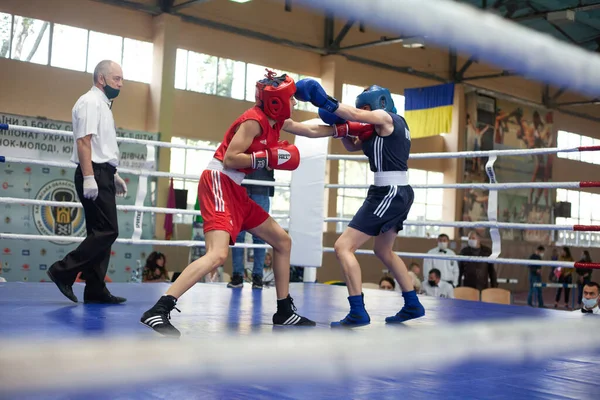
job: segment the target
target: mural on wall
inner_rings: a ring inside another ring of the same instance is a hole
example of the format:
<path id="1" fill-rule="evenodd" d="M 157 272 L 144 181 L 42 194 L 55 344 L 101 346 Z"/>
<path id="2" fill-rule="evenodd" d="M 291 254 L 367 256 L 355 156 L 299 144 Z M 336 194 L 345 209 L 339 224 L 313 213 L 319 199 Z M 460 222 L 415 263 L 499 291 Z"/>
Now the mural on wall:
<path id="1" fill-rule="evenodd" d="M 553 128 L 553 112 L 540 108 L 526 107 L 515 103 L 471 92 L 466 95 L 466 151 L 487 150 L 548 148 L 556 146 L 556 134 Z M 552 223 L 552 210 L 555 199 L 555 191 L 548 189 L 513 189 L 498 191 L 498 222 L 545 224 Z M 554 155 L 534 155 L 530 156 L 500 156 L 493 165 L 498 182 L 547 182 L 552 180 L 552 167 Z M 463 221 L 486 221 L 488 208 L 488 191 L 473 189 L 464 192 L 463 201 Z M 522 240 L 538 243 L 549 243 L 551 239 L 551 231 L 519 230 L 501 230 L 503 240 Z M 465 160 L 464 182 L 489 182 L 485 169 L 488 158 L 473 158 Z M 479 232 L 485 237 L 489 237 L 488 229 L 483 229 Z M 462 230 L 461 235 L 467 235 L 467 230 Z"/>
<path id="2" fill-rule="evenodd" d="M 75 169 L 43 166 L 24 163 L 0 163 L 0 196 L 4 197 L 69 202 L 78 202 L 73 179 Z M 7 204 L 0 203 L 0 232 L 52 236 L 85 236 L 86 231 L 83 209 Z M 53 241 L 2 240 L 0 247 L 0 262 L 3 277 L 10 281 L 49 281 L 46 272 L 50 265 L 77 246 Z M 0 131 L 0 155 L 48 161 L 70 162 L 73 142 L 72 137 L 47 134 L 10 131 Z M 125 282 L 130 280 L 139 260 L 143 266 L 146 258 L 152 251 L 152 246 L 115 244 L 112 250 L 107 276 L 114 282 Z M 71 124 L 39 118 L 32 118 L 0 113 L 0 123 L 72 131 Z M 144 169 L 146 158 L 146 145 L 120 143 L 121 167 Z M 121 173 L 128 185 L 128 193 L 126 198 L 117 197 L 117 205 L 135 205 L 138 188 L 138 176 Z M 131 238 L 134 231 L 134 212 L 118 211 L 119 227 L 119 238 Z M 143 213 L 141 239 L 150 239 L 154 237 L 154 220 L 151 213 Z M 118 129 L 118 136 L 158 141 L 158 134 L 130 131 Z M 149 178 L 143 206 L 152 206 L 151 195 L 154 182 Z"/>

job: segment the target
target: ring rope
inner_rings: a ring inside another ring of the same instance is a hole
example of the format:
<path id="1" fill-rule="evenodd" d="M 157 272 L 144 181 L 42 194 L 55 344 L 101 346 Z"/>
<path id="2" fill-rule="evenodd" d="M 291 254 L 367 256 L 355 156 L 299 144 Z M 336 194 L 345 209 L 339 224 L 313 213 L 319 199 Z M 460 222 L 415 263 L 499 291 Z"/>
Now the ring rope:
<path id="1" fill-rule="evenodd" d="M 410 184 L 415 189 L 472 189 L 497 190 L 539 188 L 595 188 L 600 187 L 600 181 L 583 181 L 581 182 L 529 182 L 489 184 L 481 183 L 443 184 Z M 201 178 L 197 175 L 190 175 L 156 171 L 124 168 L 119 168 L 120 172 L 141 176 L 153 176 L 167 178 L 171 177 L 175 178 L 198 181 Z M 64 162 L 49 161 L 29 159 L 21 159 L 13 157 L 4 157 L 7 162 L 20 163 L 24 163 L 65 168 L 76 168 L 75 164 Z M 290 183 L 275 182 L 244 179 L 242 183 L 260 186 L 286 187 L 290 187 Z M 333 189 L 338 189 L 342 188 L 351 189 L 368 189 L 371 185 L 355 185 L 333 184 L 326 184 L 324 188 Z"/>
<path id="2" fill-rule="evenodd" d="M 570 225 L 536 224 L 490 222 L 486 221 L 476 222 L 467 222 L 461 221 L 455 222 L 433 221 L 405 221 L 403 224 L 407 226 L 437 226 L 441 227 L 476 228 L 520 229 L 527 230 L 559 230 L 570 231 L 593 232 L 600 231 L 600 225 Z M 0 197 L 0 204 L 10 204 L 75 208 L 83 208 L 82 203 L 72 202 L 65 202 L 18 198 Z M 131 211 L 150 212 L 168 214 L 179 214 L 186 215 L 201 216 L 200 210 L 194 210 L 154 207 L 142 206 L 117 205 L 117 210 L 127 212 Z M 335 218 L 325 218 L 323 222 L 350 222 L 352 218 Z M 283 214 L 273 214 L 271 217 L 281 219 L 290 217 Z"/>
<path id="3" fill-rule="evenodd" d="M 469 183 L 447 184 L 409 184 L 414 189 L 471 189 L 494 190 L 522 189 L 535 188 L 543 189 L 544 188 L 595 188 L 600 187 L 600 181 L 583 181 L 579 182 L 528 182 L 506 183 Z M 325 188 L 332 189 L 369 189 L 371 185 L 367 184 L 359 185 L 331 184 L 325 184 Z"/>
<path id="4" fill-rule="evenodd" d="M 532 265 L 571 268 L 581 268 L 600 269 L 600 263 L 588 263 L 564 261 L 554 261 L 519 259 L 491 258 L 483 257 L 437 254 L 401 252 L 394 252 L 401 257 L 410 257 L 428 259 L 453 260 L 468 262 L 485 262 L 495 264 L 509 264 Z M 27 240 L 39 240 L 68 243 L 81 242 L 86 238 L 80 237 L 22 234 L 0 233 L 0 239 Z M 205 247 L 205 241 L 185 241 L 153 240 L 141 239 L 141 240 L 118 238 L 115 243 L 128 244 L 138 244 L 189 247 Z M 271 249 L 272 247 L 266 244 L 262 245 L 247 243 L 237 243 L 229 247 L 244 248 L 260 248 Z M 373 250 L 357 249 L 354 254 L 367 255 L 374 255 Z M 323 247 L 323 253 L 330 253 L 335 252 L 334 248 L 328 247 Z"/>
<path id="5" fill-rule="evenodd" d="M 467 54 L 480 61 L 498 68 L 559 87 L 563 87 L 596 98 L 600 95 L 600 57 L 583 48 L 522 25 L 489 11 L 478 8 L 473 5 L 447 0 L 426 1 L 420 0 L 391 1 L 387 0 L 373 0 L 366 2 L 362 0 L 297 0 L 298 4 L 322 13 L 335 9 L 336 17 L 354 21 L 358 20 L 376 27 L 380 30 L 405 37 L 408 35 L 425 37 L 428 44 L 445 49 L 450 48 L 460 54 Z"/>
<path id="6" fill-rule="evenodd" d="M 600 347 L 597 336 L 599 322 L 594 318 L 582 318 L 580 313 L 569 319 L 513 319 L 509 324 L 502 320 L 441 325 L 414 325 L 414 329 L 395 329 L 375 325 L 360 334 L 343 330 L 318 329 L 289 331 L 284 334 L 247 335 L 243 338 L 219 335 L 208 336 L 209 344 L 194 337 L 177 341 L 154 338 L 126 337 L 71 339 L 59 338 L 51 341 L 3 339 L 0 364 L 5 367 L 0 375 L 0 394 L 25 390 L 46 393 L 51 390 L 80 389 L 87 390 L 113 388 L 117 382 L 130 388 L 134 384 L 162 382 L 172 380 L 196 380 L 201 376 L 209 381 L 242 383 L 252 385 L 278 382 L 318 381 L 327 382 L 388 373 L 410 373 L 423 368 L 451 368 L 470 362 L 507 362 L 515 364 L 533 360 L 542 360 L 582 352 L 586 354 Z M 236 363 L 223 362 L 224 354 L 236 354 Z M 578 338 L 568 346 L 557 346 L 564 338 Z M 381 353 L 381 343 L 387 343 L 392 351 Z M 428 343 L 426 349 L 413 343 Z M 450 350 L 446 343 L 452 343 Z M 390 293 L 390 303 L 394 300 Z"/>
<path id="7" fill-rule="evenodd" d="M 199 181 L 200 177 L 199 175 L 190 175 L 166 172 L 136 169 L 124 168 L 119 167 L 117 171 L 139 176 L 151 176 L 167 178 L 175 178 Z M 23 159 L 12 157 L 0 157 L 0 163 L 4 159 L 5 162 L 22 163 L 55 167 L 62 168 L 69 168 L 73 169 L 77 168 L 77 165 L 67 162 L 50 161 L 30 159 Z M 245 184 L 261 186 L 284 187 L 290 187 L 290 183 L 265 181 L 257 180 L 245 179 L 241 182 Z"/>
<path id="8" fill-rule="evenodd" d="M 561 148 L 556 147 L 550 148 L 520 149 L 450 152 L 412 153 L 408 157 L 412 159 L 454 158 L 467 158 L 499 156 L 529 156 L 536 155 L 553 154 L 561 152 L 573 152 L 600 151 L 600 146 L 578 146 Z M 117 142 L 156 146 L 158 147 L 187 149 L 209 151 L 216 151 L 216 147 L 197 146 L 180 144 L 158 141 L 117 137 Z M 72 136 L 73 132 L 69 131 L 41 128 L 27 127 L 9 124 L 0 124 L 0 130 L 12 130 L 24 132 L 29 132 Z M 367 156 L 358 155 L 328 154 L 327 159 L 332 160 L 368 160 Z"/>
<path id="9" fill-rule="evenodd" d="M 434 226 L 445 227 L 468 228 L 487 228 L 510 229 L 533 230 L 559 230 L 574 231 L 591 232 L 600 231 L 600 225 L 567 225 L 545 224 L 508 223 L 483 221 L 476 222 L 460 221 L 455 222 L 433 221 L 405 221 L 402 225 L 413 226 Z M 350 222 L 352 218 L 335 218 L 325 218 L 323 222 Z M 0 197 L 0 199 L 0 204 L 2 201 Z"/>

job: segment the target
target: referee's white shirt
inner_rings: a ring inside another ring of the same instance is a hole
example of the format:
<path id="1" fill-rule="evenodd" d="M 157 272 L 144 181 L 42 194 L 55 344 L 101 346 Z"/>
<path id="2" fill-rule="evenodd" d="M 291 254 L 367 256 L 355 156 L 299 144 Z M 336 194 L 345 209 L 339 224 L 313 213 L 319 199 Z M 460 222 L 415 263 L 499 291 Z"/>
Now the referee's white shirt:
<path id="1" fill-rule="evenodd" d="M 432 259 L 426 259 L 423 263 L 423 275 L 426 279 L 429 275 L 429 272 L 434 268 L 439 270 L 441 274 L 441 280 L 444 281 L 453 283 L 454 287 L 458 287 L 459 271 L 458 262 L 454 260 Z M 445 255 L 454 256 L 456 255 L 454 251 L 450 249 L 440 250 L 438 246 L 428 251 L 428 254 Z"/>
<path id="2" fill-rule="evenodd" d="M 428 296 L 447 298 L 454 299 L 454 288 L 448 283 L 441 280 L 437 286 L 433 286 L 429 285 L 428 279 L 422 282 L 422 293 Z"/>
<path id="3" fill-rule="evenodd" d="M 97 163 L 108 163 L 116 167 L 119 162 L 119 151 L 116 139 L 117 138 L 114 119 L 110 107 L 110 102 L 105 93 L 94 85 L 89 91 L 80 97 L 74 106 L 72 112 L 72 119 L 74 139 L 73 152 L 71 159 L 72 162 L 79 164 L 77 145 L 77 140 L 84 137 L 89 134 L 93 135 L 91 142 L 91 150 L 92 162 Z"/>

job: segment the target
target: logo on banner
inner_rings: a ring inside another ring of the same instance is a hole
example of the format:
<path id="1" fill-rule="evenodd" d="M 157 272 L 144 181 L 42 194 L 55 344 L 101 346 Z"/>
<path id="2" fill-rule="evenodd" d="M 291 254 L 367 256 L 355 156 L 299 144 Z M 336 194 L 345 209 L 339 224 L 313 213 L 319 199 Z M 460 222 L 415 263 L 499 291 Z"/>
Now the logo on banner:
<path id="1" fill-rule="evenodd" d="M 47 270 L 47 264 L 40 264 L 39 266 L 39 270 Z"/>
<path id="2" fill-rule="evenodd" d="M 30 255 L 30 251 L 28 249 L 24 249 L 23 251 L 22 249 L 22 256 L 28 256 Z"/>
<path id="3" fill-rule="evenodd" d="M 84 236 L 86 230 L 83 210 L 78 208 L 62 207 L 34 206 L 33 213 L 34 221 L 37 229 L 40 234 L 52 236 Z M 67 180 L 60 179 L 51 181 L 42 186 L 35 198 L 39 200 L 67 202 L 75 202 L 77 197 L 74 182 Z M 51 242 L 60 245 L 65 245 L 68 243 L 55 242 Z"/>

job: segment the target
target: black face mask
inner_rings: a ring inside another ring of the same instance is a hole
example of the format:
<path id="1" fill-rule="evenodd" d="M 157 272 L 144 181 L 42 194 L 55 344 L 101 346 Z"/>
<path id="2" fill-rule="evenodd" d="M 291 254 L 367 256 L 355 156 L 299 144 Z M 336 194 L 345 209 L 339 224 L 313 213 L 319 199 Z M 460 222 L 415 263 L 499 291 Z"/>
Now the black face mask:
<path id="1" fill-rule="evenodd" d="M 437 286 L 437 284 L 435 280 L 428 280 L 429 285 L 433 287 Z"/>
<path id="2" fill-rule="evenodd" d="M 105 94 L 109 100 L 111 100 L 115 98 L 119 95 L 120 91 L 121 90 L 113 88 L 107 84 L 103 86 L 103 91 L 104 89 Z"/>
<path id="3" fill-rule="evenodd" d="M 116 89 L 108 85 L 106 81 L 106 79 L 104 76 L 105 82 L 104 86 L 103 84 L 103 89 L 108 99 L 111 100 L 115 98 L 119 95 L 120 91 L 120 89 Z"/>

